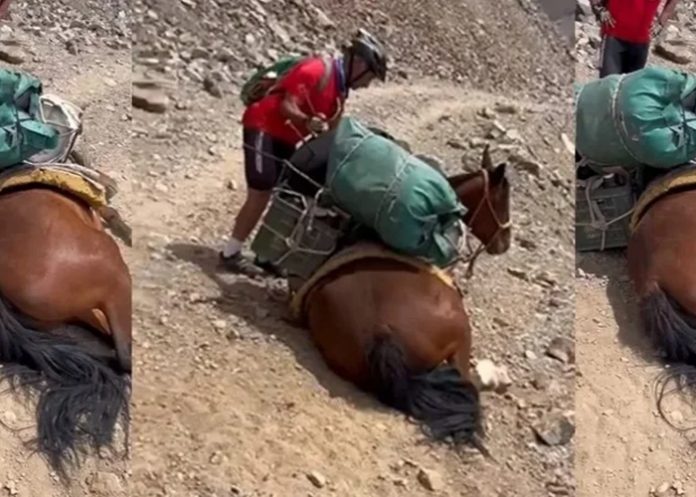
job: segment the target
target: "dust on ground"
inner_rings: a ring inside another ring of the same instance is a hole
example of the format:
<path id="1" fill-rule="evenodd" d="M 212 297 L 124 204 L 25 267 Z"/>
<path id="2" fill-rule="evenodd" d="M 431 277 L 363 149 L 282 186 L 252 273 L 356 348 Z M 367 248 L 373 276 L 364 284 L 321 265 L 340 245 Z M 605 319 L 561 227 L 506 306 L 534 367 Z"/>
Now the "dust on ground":
<path id="1" fill-rule="evenodd" d="M 125 2 L 74 0 L 35 0 L 12 2 L 10 20 L 0 22 L 0 66 L 27 71 L 39 77 L 44 82 L 44 91 L 64 97 L 86 108 L 84 120 L 85 132 L 80 148 L 98 167 L 118 181 L 121 192 L 115 199 L 115 204 L 127 218 L 131 213 L 125 200 L 128 196 L 128 180 L 132 174 L 129 159 L 131 56 L 129 34 L 126 19 Z M 67 487 L 63 486 L 42 458 L 32 452 L 23 444 L 35 435 L 34 402 L 24 400 L 6 391 L 3 383 L 0 396 L 0 494 L 21 497 L 81 497 L 85 496 L 122 497 L 126 496 L 128 468 L 122 457 L 122 450 L 115 455 L 107 452 L 88 458 Z M 128 258 L 127 249 L 122 248 Z"/>
<path id="2" fill-rule="evenodd" d="M 625 251 L 619 250 L 601 254 L 582 254 L 577 257 L 578 275 L 576 290 L 576 325 L 577 359 L 580 376 L 577 383 L 576 403 L 577 415 L 576 475 L 579 497 L 614 495 L 618 497 L 696 495 L 696 475 L 693 469 L 694 452 L 685 436 L 672 429 L 658 414 L 655 401 L 654 382 L 661 370 L 659 359 L 650 345 L 642 336 L 635 295 L 627 274 Z M 681 2 L 678 19 L 665 31 L 666 46 L 683 57 L 684 64 L 661 57 L 651 51 L 649 64 L 666 66 L 696 72 L 696 2 Z M 598 29 L 592 18 L 588 17 L 576 23 L 578 61 L 577 72 L 579 82 L 596 78 L 597 48 L 599 44 Z M 666 403 L 666 411 L 672 421 L 678 422 L 680 417 L 688 419 L 690 411 L 675 398 Z"/>
<path id="3" fill-rule="evenodd" d="M 138 329 L 135 358 L 133 495 L 151 496 L 316 496 L 329 494 L 354 497 L 435 495 L 448 496 L 573 495 L 573 398 L 575 369 L 572 360 L 573 287 L 572 156 L 561 135 L 573 142 L 569 92 L 571 77 L 569 47 L 530 3 L 506 0 L 497 2 L 393 1 L 221 1 L 204 5 L 152 0 L 136 2 L 135 99 L 152 113 L 134 110 L 135 187 L 132 203 L 140 234 L 133 254 L 138 287 L 134 296 Z M 485 142 L 494 144 L 494 161 L 509 160 L 514 194 L 515 243 L 507 255 L 481 258 L 474 278 L 466 284 L 466 305 L 473 315 L 476 358 L 488 358 L 508 367 L 514 382 L 505 395 L 485 394 L 483 400 L 490 431 L 489 447 L 498 460 L 497 465 L 472 455 L 462 458 L 446 447 L 426 443 L 414 425 L 330 373 L 305 331 L 283 323 L 282 283 L 215 274 L 217 251 L 243 198 L 239 85 L 253 67 L 287 53 L 332 47 L 360 24 L 387 40 L 395 62 L 389 84 L 353 94 L 347 111 L 408 140 L 415 150 L 442 157 L 449 171 L 478 167 Z M 546 354 L 553 339 L 569 348 L 560 361 Z"/>

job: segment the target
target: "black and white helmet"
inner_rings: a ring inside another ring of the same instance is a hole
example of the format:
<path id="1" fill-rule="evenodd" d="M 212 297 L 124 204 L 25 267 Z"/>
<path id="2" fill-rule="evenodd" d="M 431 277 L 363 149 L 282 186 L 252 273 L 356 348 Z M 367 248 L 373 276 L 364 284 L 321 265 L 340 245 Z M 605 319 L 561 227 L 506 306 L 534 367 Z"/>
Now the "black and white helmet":
<path id="1" fill-rule="evenodd" d="M 356 55 L 363 59 L 367 64 L 369 68 L 381 81 L 385 81 L 387 72 L 387 60 L 385 51 L 381 43 L 372 35 L 364 29 L 359 29 L 354 35 L 348 48 L 352 55 Z"/>

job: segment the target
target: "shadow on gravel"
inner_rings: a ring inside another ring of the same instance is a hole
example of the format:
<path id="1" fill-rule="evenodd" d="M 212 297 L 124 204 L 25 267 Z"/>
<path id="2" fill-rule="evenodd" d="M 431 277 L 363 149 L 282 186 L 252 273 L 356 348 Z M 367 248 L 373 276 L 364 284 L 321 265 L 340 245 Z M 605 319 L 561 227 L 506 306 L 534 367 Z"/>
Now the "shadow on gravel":
<path id="1" fill-rule="evenodd" d="M 622 344 L 629 347 L 639 355 L 645 361 L 652 363 L 656 360 L 655 352 L 646 336 L 642 332 L 637 298 L 628 275 L 625 250 L 612 250 L 604 253 L 578 254 L 575 265 L 585 273 L 606 283 L 606 293 L 618 327 L 618 338 Z M 602 329 L 598 328 L 597 333 L 601 333 Z"/>
<path id="2" fill-rule="evenodd" d="M 362 392 L 350 383 L 343 381 L 328 368 L 311 339 L 307 330 L 296 326 L 286 321 L 286 300 L 272 297 L 271 279 L 257 280 L 218 271 L 218 253 L 209 247 L 190 243 L 172 243 L 166 247 L 178 259 L 197 265 L 205 275 L 217 284 L 222 295 L 214 302 L 221 311 L 254 323 L 256 329 L 268 337 L 273 337 L 288 347 L 293 353 L 298 363 L 313 375 L 332 397 L 340 397 L 361 409 L 377 409 L 386 412 L 395 412 L 383 406 L 370 396 Z"/>

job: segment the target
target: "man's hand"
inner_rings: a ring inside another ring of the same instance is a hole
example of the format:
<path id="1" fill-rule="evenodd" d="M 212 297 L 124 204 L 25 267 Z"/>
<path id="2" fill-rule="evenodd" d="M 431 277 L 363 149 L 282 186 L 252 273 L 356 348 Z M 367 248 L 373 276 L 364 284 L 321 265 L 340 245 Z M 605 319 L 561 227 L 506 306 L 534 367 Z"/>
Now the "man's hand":
<path id="1" fill-rule="evenodd" d="M 651 28 L 651 35 L 653 39 L 659 36 L 673 15 L 675 11 L 677 3 L 677 0 L 668 0 L 663 8 L 663 9 L 657 17 L 653 24 Z"/>
<path id="2" fill-rule="evenodd" d="M 307 127 L 312 133 L 317 135 L 325 132 L 329 129 L 329 125 L 323 117 L 324 116 L 311 116 L 307 121 Z"/>
<path id="3" fill-rule="evenodd" d="M 660 36 L 664 28 L 664 24 L 659 17 L 653 23 L 651 27 L 651 39 L 655 39 Z"/>
<path id="4" fill-rule="evenodd" d="M 615 25 L 615 21 L 608 9 L 605 6 L 598 3 L 597 4 L 593 3 L 592 8 L 594 14 L 598 22 L 603 25 L 607 24 L 606 25 L 613 28 Z"/>

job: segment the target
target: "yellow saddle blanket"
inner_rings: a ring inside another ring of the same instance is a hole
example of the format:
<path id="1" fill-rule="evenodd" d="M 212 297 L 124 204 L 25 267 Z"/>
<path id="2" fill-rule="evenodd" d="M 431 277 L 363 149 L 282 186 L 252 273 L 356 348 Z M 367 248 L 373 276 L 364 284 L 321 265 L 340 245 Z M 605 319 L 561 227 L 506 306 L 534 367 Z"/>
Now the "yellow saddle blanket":
<path id="1" fill-rule="evenodd" d="M 116 190 L 114 181 L 102 173 L 77 166 L 69 165 L 49 164 L 45 165 L 22 165 L 8 169 L 0 174 L 0 192 L 13 188 L 32 185 L 42 185 L 52 187 L 74 196 L 82 200 L 99 214 L 109 229 L 129 246 L 132 246 L 131 230 L 121 218 L 119 214 L 114 208 L 109 206 L 109 200 Z"/>
<path id="2" fill-rule="evenodd" d="M 661 197 L 677 189 L 683 189 L 696 188 L 696 167 L 692 166 L 686 166 L 681 168 L 675 169 L 660 177 L 651 182 L 639 198 L 637 202 L 631 217 L 630 230 L 634 231 L 650 206 Z"/>
<path id="3" fill-rule="evenodd" d="M 107 205 L 106 190 L 98 184 L 78 174 L 65 170 L 56 169 L 49 167 L 32 166 L 13 168 L 0 175 L 0 191 L 15 187 L 26 186 L 34 184 L 48 186 L 56 188 L 78 197 L 92 207 L 96 209 Z"/>
<path id="4" fill-rule="evenodd" d="M 306 311 L 306 304 L 312 292 L 317 286 L 319 282 L 335 271 L 354 261 L 369 259 L 377 259 L 397 261 L 404 263 L 412 267 L 432 274 L 442 281 L 447 286 L 461 293 L 455 281 L 450 274 L 438 267 L 422 260 L 413 257 L 397 254 L 381 244 L 370 242 L 360 242 L 345 249 L 332 256 L 312 277 L 302 284 L 295 294 L 291 297 L 290 308 L 292 318 L 298 320 L 303 319 Z"/>

